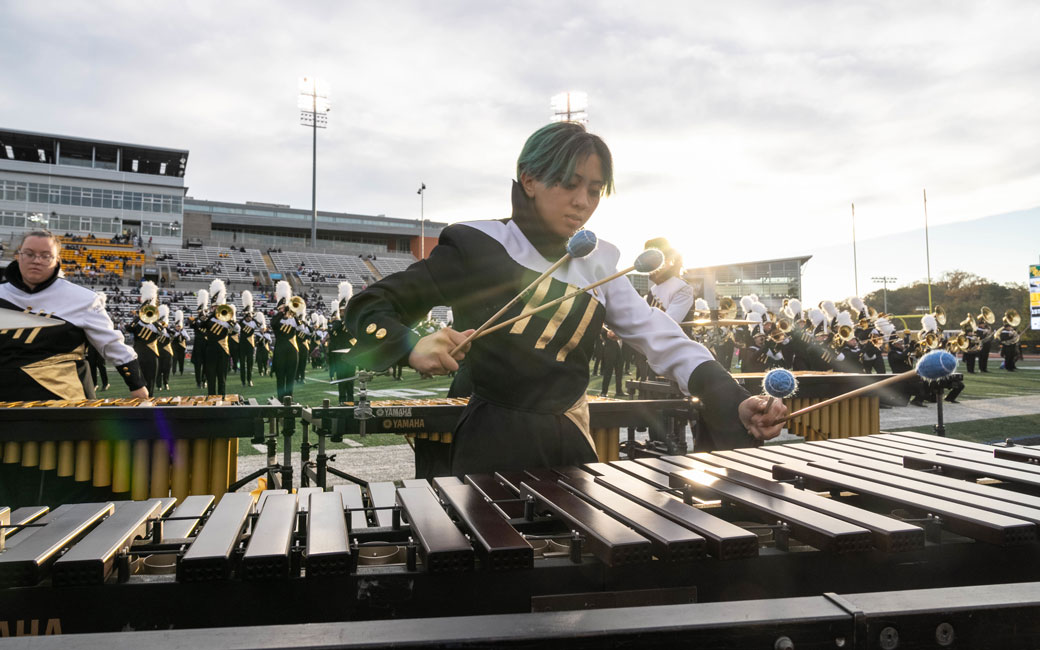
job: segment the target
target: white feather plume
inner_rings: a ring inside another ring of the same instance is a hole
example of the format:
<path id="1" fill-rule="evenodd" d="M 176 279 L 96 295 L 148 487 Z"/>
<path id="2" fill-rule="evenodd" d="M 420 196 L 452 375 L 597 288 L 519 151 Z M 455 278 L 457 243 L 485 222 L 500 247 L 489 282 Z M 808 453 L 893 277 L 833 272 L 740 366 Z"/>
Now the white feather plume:
<path id="1" fill-rule="evenodd" d="M 266 326 L 266 317 L 262 312 L 258 312 L 255 316 L 255 319 L 259 328 L 262 328 Z"/>
<path id="2" fill-rule="evenodd" d="M 799 317 L 802 311 L 802 306 L 801 301 L 795 298 L 790 300 L 788 303 L 789 310 L 794 314 L 795 318 Z"/>
<path id="3" fill-rule="evenodd" d="M 850 313 L 846 311 L 841 311 L 837 316 L 837 323 L 839 326 L 844 325 L 849 327 L 853 327 L 853 317 Z"/>
<path id="4" fill-rule="evenodd" d="M 209 306 L 210 297 L 209 292 L 205 289 L 200 289 L 196 295 L 196 305 L 199 310 L 208 308 Z"/>
<path id="5" fill-rule="evenodd" d="M 709 307 L 707 301 L 703 298 L 697 298 L 695 301 L 695 305 L 694 307 L 696 311 L 709 311 Z"/>
<path id="6" fill-rule="evenodd" d="M 833 301 L 827 300 L 821 302 L 820 307 L 827 316 L 832 319 L 838 317 L 838 311 Z"/>
<path id="7" fill-rule="evenodd" d="M 184 311 L 179 309 L 174 313 L 174 321 L 175 325 L 183 327 Z"/>
<path id="8" fill-rule="evenodd" d="M 247 290 L 242 292 L 241 297 L 243 309 L 246 313 L 247 312 L 251 311 L 253 307 L 253 297 L 251 292 Z"/>
<path id="9" fill-rule="evenodd" d="M 288 302 L 292 295 L 291 287 L 288 281 L 281 280 L 276 283 L 275 294 L 276 302 L 279 301 L 284 300 Z"/>
<path id="10" fill-rule="evenodd" d="M 866 308 L 864 301 L 860 297 L 854 296 L 847 299 L 849 305 L 856 310 L 857 314 L 863 312 Z"/>
<path id="11" fill-rule="evenodd" d="M 755 302 L 751 307 L 751 311 L 764 317 L 768 311 L 767 307 L 763 304 L 759 302 Z"/>
<path id="12" fill-rule="evenodd" d="M 147 281 L 142 282 L 140 289 L 140 303 L 155 302 L 158 294 L 158 287 L 154 282 L 145 280 Z"/>
<path id="13" fill-rule="evenodd" d="M 349 300 L 353 295 L 353 289 L 352 284 L 348 281 L 343 281 L 338 284 L 337 302 L 340 302 L 345 299 Z"/>
<path id="14" fill-rule="evenodd" d="M 933 315 L 929 314 L 922 317 L 922 329 L 926 331 L 937 331 L 938 326 L 936 318 Z"/>
<path id="15" fill-rule="evenodd" d="M 810 321 L 813 323 L 814 328 L 819 326 L 825 322 L 826 318 L 824 313 L 821 309 L 817 308 L 811 308 L 808 313 Z"/>
<path id="16" fill-rule="evenodd" d="M 742 309 L 745 314 L 751 311 L 751 307 L 754 303 L 750 296 L 745 296 L 740 299 L 740 305 Z"/>
<path id="17" fill-rule="evenodd" d="M 170 310 L 168 305 L 163 304 L 158 307 L 158 312 L 160 320 L 164 322 L 168 322 L 169 318 L 169 314 Z"/>
<path id="18" fill-rule="evenodd" d="M 210 285 L 209 290 L 210 295 L 215 304 L 225 304 L 226 300 L 226 286 L 223 280 L 218 278 L 213 280 Z"/>

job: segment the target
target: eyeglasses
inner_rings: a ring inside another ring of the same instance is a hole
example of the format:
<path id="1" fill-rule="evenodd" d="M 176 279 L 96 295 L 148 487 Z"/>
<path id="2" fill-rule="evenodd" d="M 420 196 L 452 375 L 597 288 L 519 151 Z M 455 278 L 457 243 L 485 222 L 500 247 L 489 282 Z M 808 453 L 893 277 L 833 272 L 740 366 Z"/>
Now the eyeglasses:
<path id="1" fill-rule="evenodd" d="M 48 252 L 40 253 L 38 254 L 32 251 L 25 250 L 18 251 L 19 256 L 31 261 L 34 260 L 38 260 L 44 263 L 49 263 L 55 259 L 54 255 Z"/>

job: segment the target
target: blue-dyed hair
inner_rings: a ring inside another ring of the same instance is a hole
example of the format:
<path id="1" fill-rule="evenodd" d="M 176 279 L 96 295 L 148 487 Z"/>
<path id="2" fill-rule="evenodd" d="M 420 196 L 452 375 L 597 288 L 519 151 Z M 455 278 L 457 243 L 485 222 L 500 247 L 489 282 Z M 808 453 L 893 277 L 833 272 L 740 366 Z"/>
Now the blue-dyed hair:
<path id="1" fill-rule="evenodd" d="M 525 173 L 549 187 L 567 183 L 573 177 L 577 163 L 593 153 L 597 154 L 601 160 L 604 183 L 602 190 L 602 195 L 611 195 L 614 190 L 612 157 L 608 147 L 600 137 L 589 133 L 582 124 L 571 122 L 556 122 L 547 125 L 539 129 L 528 138 L 517 161 L 517 181 Z"/>

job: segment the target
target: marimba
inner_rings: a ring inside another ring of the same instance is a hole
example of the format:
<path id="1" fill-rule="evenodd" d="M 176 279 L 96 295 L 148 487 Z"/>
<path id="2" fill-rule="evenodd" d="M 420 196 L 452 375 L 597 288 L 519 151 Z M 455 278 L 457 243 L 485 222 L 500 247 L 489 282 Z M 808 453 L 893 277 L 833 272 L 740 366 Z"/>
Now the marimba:
<path id="1" fill-rule="evenodd" d="M 683 426 L 694 418 L 698 401 L 686 399 L 620 400 L 589 396 L 590 432 L 600 460 L 606 461 L 619 459 L 620 427 L 633 429 L 664 423 L 672 427 L 674 422 Z M 365 433 L 392 433 L 445 443 L 451 443 L 452 433 L 468 402 L 468 398 L 440 398 L 436 399 L 384 400 L 370 402 L 372 417 L 364 421 Z M 356 418 L 353 405 L 336 407 L 324 406 L 303 409 L 304 435 L 307 431 L 306 426 L 327 431 L 338 440 L 344 435 L 361 433 L 361 421 Z"/>
<path id="2" fill-rule="evenodd" d="M 222 397 L 166 397 L 151 399 L 99 399 L 74 401 L 0 402 L 0 486 L 36 494 L 41 484 L 62 491 L 61 485 L 78 494 L 92 492 L 97 499 L 145 499 L 172 495 L 180 499 L 192 494 L 222 494 L 236 481 L 238 438 L 247 437 L 264 440 L 264 419 L 273 420 L 289 406 L 262 405 L 231 395 Z M 20 496 L 20 502 L 34 503 Z"/>
<path id="3" fill-rule="evenodd" d="M 674 647 L 674 643 L 726 643 L 728 647 L 1034 647 L 1040 639 L 1040 543 L 1040 469 L 1036 449 L 1010 450 L 911 433 L 894 434 L 546 469 L 388 484 L 261 494 L 227 493 L 215 507 L 210 497 L 66 505 L 49 512 L 34 508 L 0 512 L 2 525 L 42 523 L 40 527 L 9 528 L 0 562 L 0 633 L 44 633 L 278 625 L 289 627 L 218 630 L 205 642 L 201 631 L 85 637 L 82 643 L 172 648 L 239 636 L 234 646 L 352 647 L 381 642 L 406 647 L 485 647 L 502 643 L 602 647 Z M 166 575 L 144 575 L 148 564 L 166 568 Z"/>

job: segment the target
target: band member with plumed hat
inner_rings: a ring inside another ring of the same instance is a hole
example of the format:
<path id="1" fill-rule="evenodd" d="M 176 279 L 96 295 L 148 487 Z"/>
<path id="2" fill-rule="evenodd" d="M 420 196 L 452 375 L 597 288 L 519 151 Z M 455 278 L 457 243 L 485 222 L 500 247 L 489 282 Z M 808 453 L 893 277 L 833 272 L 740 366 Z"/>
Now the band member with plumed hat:
<path id="1" fill-rule="evenodd" d="M 567 240 L 589 220 L 603 196 L 613 192 L 613 162 L 606 144 L 579 124 L 561 121 L 539 129 L 526 141 L 518 161 L 511 219 L 453 224 L 443 230 L 429 257 L 368 287 L 350 300 L 345 321 L 358 340 L 349 356 L 362 367 L 380 371 L 404 360 L 422 375 L 447 374 L 465 357 L 475 389 L 453 435 L 450 472 L 457 476 L 473 473 L 579 464 L 597 459 L 589 431 L 589 414 L 586 399 L 592 345 L 604 324 L 647 356 L 651 367 L 701 399 L 705 437 L 697 441 L 702 449 L 748 446 L 778 435 L 786 409 L 779 400 L 769 405 L 765 398 L 751 396 L 733 380 L 702 345 L 689 339 L 674 320 L 645 302 L 624 276 L 493 332 L 451 353 L 479 325 L 495 314 L 565 254 Z M 595 252 L 567 261 L 504 313 L 505 319 L 613 275 L 621 255 L 615 246 L 600 240 Z M 422 337 L 411 329 L 435 304 L 452 306 L 456 328 L 443 328 Z"/>
<path id="2" fill-rule="evenodd" d="M 235 324 L 235 309 L 233 305 L 226 303 L 226 287 L 222 280 L 216 279 L 211 282 L 209 291 L 214 304 L 212 312 L 204 324 L 207 336 L 206 353 L 206 383 L 208 395 L 225 395 L 230 356 L 229 339 Z"/>
<path id="3" fill-rule="evenodd" d="M 133 345 L 140 364 L 145 385 L 149 395 L 154 395 L 159 365 L 159 344 L 160 332 L 157 325 L 158 295 L 158 287 L 153 281 L 143 281 L 140 288 L 140 306 L 129 326 L 129 330 L 133 337 Z"/>
<path id="4" fill-rule="evenodd" d="M 281 279 L 276 285 L 276 312 L 271 321 L 271 327 L 274 337 L 274 346 L 272 371 L 276 378 L 276 394 L 279 400 L 293 393 L 298 363 L 299 349 L 297 339 L 298 327 L 295 313 L 291 309 L 292 290 L 288 282 Z"/>
<path id="5" fill-rule="evenodd" d="M 206 345 L 208 337 L 206 322 L 209 317 L 209 304 L 210 296 L 208 290 L 202 289 L 196 293 L 196 314 L 191 317 L 190 326 L 193 332 L 191 361 L 193 366 L 196 384 L 197 388 L 202 388 L 206 379 L 205 370 Z"/>
<path id="6" fill-rule="evenodd" d="M 339 380 L 347 379 L 356 375 L 356 369 L 347 358 L 346 354 L 339 350 L 349 350 L 356 343 L 356 339 L 347 328 L 343 319 L 347 304 L 353 295 L 353 287 L 349 281 L 343 281 L 338 284 L 338 294 L 329 331 L 328 358 L 331 378 Z M 354 401 L 354 380 L 342 381 L 337 384 L 340 403 Z"/>

